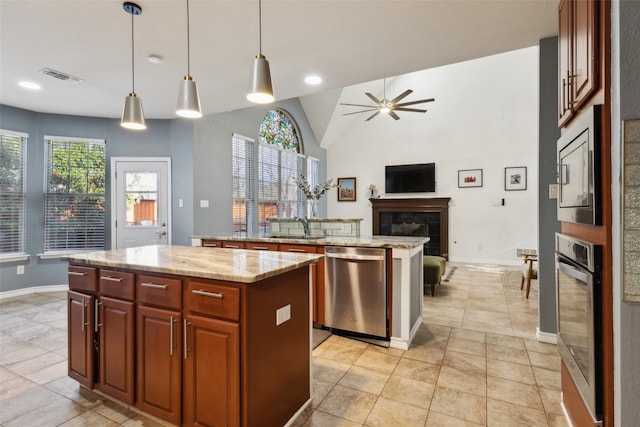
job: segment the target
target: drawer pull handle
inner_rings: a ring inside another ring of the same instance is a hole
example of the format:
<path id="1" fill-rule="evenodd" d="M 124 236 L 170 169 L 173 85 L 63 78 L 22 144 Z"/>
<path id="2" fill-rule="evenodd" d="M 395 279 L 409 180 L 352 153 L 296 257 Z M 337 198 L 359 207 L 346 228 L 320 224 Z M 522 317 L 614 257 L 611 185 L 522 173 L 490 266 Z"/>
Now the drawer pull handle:
<path id="1" fill-rule="evenodd" d="M 289 249 L 289 252 L 292 252 L 305 253 L 306 251 L 302 249 Z"/>
<path id="2" fill-rule="evenodd" d="M 142 282 L 141 285 L 141 286 L 150 288 L 161 289 L 167 289 L 168 287 L 168 285 L 164 284 L 158 284 L 146 282 Z"/>
<path id="3" fill-rule="evenodd" d="M 117 278 L 108 276 L 101 276 L 101 280 L 103 280 L 115 282 L 121 282 L 125 279 L 121 278 Z"/>
<path id="4" fill-rule="evenodd" d="M 223 298 L 223 294 L 221 293 L 217 293 L 209 292 L 201 290 L 192 290 L 192 293 L 199 295 L 204 296 L 222 299 Z"/>
<path id="5" fill-rule="evenodd" d="M 69 276 L 70 275 L 79 276 L 84 276 L 88 273 L 84 272 L 68 271 Z"/>
<path id="6" fill-rule="evenodd" d="M 215 243 L 204 243 L 203 246 L 206 247 L 218 247 L 219 245 Z"/>
<path id="7" fill-rule="evenodd" d="M 228 244 L 224 247 L 228 248 L 239 249 L 239 245 L 230 245 Z"/>
<path id="8" fill-rule="evenodd" d="M 252 249 L 257 250 L 268 250 L 268 247 L 260 246 L 255 246 L 253 247 L 252 248 Z"/>

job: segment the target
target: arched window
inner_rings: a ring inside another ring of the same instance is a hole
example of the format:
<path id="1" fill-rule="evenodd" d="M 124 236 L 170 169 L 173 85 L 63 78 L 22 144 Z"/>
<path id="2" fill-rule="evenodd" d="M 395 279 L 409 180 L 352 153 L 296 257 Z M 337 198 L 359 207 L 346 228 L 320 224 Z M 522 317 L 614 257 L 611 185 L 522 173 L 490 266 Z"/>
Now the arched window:
<path id="1" fill-rule="evenodd" d="M 283 110 L 278 109 L 274 109 L 268 111 L 264 117 L 260 126 L 259 133 L 259 142 L 263 144 L 273 145 L 285 150 L 295 151 L 296 153 L 303 154 L 297 127 L 293 119 L 288 113 Z"/>

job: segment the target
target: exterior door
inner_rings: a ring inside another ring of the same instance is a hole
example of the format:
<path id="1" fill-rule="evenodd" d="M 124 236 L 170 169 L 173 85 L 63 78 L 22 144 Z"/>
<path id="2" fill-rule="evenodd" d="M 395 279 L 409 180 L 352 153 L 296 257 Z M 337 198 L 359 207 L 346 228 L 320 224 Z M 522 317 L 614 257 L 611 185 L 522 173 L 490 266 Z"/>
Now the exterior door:
<path id="1" fill-rule="evenodd" d="M 112 220 L 112 248 L 124 248 L 156 244 L 171 244 L 170 208 L 170 158 L 154 159 L 137 158 L 133 159 L 112 158 L 112 205 L 115 216 Z"/>

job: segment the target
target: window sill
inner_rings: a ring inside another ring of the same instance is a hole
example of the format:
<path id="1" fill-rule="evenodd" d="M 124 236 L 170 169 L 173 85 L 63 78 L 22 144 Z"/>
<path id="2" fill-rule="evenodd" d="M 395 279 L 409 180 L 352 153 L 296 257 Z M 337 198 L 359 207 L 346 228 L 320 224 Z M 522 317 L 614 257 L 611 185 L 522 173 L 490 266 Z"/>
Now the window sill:
<path id="1" fill-rule="evenodd" d="M 14 253 L 12 254 L 0 255 L 0 263 L 18 262 L 23 261 L 28 261 L 30 257 L 30 255 L 25 253 Z"/>

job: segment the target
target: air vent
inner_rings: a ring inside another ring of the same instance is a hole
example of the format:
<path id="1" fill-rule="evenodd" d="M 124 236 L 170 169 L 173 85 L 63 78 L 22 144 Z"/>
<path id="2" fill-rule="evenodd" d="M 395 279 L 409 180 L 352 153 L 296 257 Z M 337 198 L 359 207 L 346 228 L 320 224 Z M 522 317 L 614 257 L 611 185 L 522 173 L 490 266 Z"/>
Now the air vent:
<path id="1" fill-rule="evenodd" d="M 65 73 L 48 68 L 45 68 L 39 71 L 46 75 L 47 75 L 60 80 L 73 82 L 75 83 L 82 82 L 82 79 L 69 75 Z"/>

